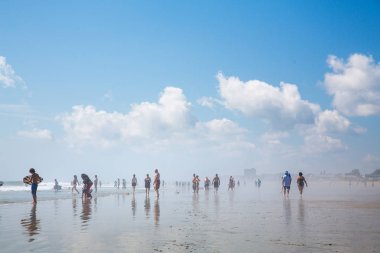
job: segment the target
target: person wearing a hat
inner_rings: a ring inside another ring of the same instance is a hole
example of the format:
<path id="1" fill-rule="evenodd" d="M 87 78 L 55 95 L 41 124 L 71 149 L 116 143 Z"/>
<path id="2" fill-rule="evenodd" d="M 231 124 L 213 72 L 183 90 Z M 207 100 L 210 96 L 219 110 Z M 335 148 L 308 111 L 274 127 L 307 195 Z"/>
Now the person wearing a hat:
<path id="1" fill-rule="evenodd" d="M 285 196 L 289 197 L 289 193 L 292 179 L 290 173 L 287 171 L 286 170 L 282 178 L 282 184 L 284 196 Z"/>

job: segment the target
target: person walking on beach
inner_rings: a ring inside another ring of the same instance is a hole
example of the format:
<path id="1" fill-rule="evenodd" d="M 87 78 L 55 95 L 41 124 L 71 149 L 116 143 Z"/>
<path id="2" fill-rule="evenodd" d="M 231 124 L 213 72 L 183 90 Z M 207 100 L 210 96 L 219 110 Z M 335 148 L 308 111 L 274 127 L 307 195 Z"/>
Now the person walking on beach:
<path id="1" fill-rule="evenodd" d="M 94 184 L 95 194 L 97 192 L 98 180 L 97 174 L 96 176 L 95 174 Z"/>
<path id="2" fill-rule="evenodd" d="M 156 168 L 155 170 L 155 176 L 153 185 L 157 195 L 157 198 L 159 198 L 159 194 L 160 182 L 160 174 Z"/>
<path id="3" fill-rule="evenodd" d="M 255 180 L 255 184 L 259 189 L 261 185 L 261 181 L 258 177 L 256 181 Z"/>
<path id="4" fill-rule="evenodd" d="M 117 181 L 117 188 L 120 189 L 120 178 L 118 178 Z"/>
<path id="5" fill-rule="evenodd" d="M 133 177 L 131 181 L 132 181 L 133 195 L 135 193 L 135 189 L 137 184 L 137 179 L 134 173 L 133 176 Z"/>
<path id="6" fill-rule="evenodd" d="M 282 187 L 284 195 L 285 196 L 289 197 L 289 193 L 292 179 L 290 173 L 287 171 L 286 170 L 282 178 Z"/>
<path id="7" fill-rule="evenodd" d="M 79 187 L 79 182 L 76 175 L 75 174 L 72 182 L 72 192 L 75 190 L 79 195 L 79 191 L 77 189 L 77 184 Z"/>
<path id="8" fill-rule="evenodd" d="M 145 183 L 146 197 L 150 197 L 149 196 L 151 181 L 151 177 L 150 179 L 149 174 L 147 174 L 145 180 L 144 178 Z"/>
<path id="9" fill-rule="evenodd" d="M 306 184 L 306 188 L 307 187 L 307 183 L 305 177 L 304 177 L 302 172 L 299 172 L 299 177 L 297 179 L 297 184 L 301 197 L 303 193 L 303 189 Z"/>
<path id="10" fill-rule="evenodd" d="M 93 183 L 89 177 L 85 174 L 81 174 L 81 177 L 83 181 L 83 186 L 82 195 L 82 199 L 84 196 L 87 200 L 87 198 L 92 198 L 91 192 L 91 188 L 93 184 Z"/>
<path id="11" fill-rule="evenodd" d="M 218 176 L 218 175 L 217 173 L 213 179 L 212 183 L 214 187 L 215 192 L 218 192 L 218 189 L 220 185 L 220 180 Z"/>
<path id="12" fill-rule="evenodd" d="M 40 182 L 40 178 L 38 174 L 36 173 L 34 168 L 32 168 L 28 171 L 31 173 L 31 190 L 33 201 L 32 203 L 35 204 L 37 203 L 37 193 L 38 183 Z"/>

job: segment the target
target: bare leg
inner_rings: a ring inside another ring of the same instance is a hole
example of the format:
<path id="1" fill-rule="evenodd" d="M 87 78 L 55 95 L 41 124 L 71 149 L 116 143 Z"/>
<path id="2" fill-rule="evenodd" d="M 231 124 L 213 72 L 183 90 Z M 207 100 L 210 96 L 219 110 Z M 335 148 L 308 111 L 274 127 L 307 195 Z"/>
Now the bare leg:
<path id="1" fill-rule="evenodd" d="M 31 203 L 36 204 L 37 202 L 37 198 L 36 194 L 32 194 L 33 202 Z"/>

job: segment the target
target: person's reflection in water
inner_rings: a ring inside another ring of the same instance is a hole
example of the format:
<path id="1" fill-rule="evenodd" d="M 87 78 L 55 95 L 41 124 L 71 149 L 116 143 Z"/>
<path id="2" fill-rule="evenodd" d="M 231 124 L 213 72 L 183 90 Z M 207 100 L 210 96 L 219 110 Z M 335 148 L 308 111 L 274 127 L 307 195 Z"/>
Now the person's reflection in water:
<path id="1" fill-rule="evenodd" d="M 91 219 L 91 202 L 90 200 L 86 200 L 82 202 L 82 212 L 80 216 L 80 217 L 82 221 L 82 229 L 85 230 L 87 228 L 89 220 Z"/>
<path id="2" fill-rule="evenodd" d="M 160 210 L 159 201 L 158 197 L 155 201 L 154 206 L 154 217 L 155 225 L 158 226 L 159 224 Z"/>
<path id="3" fill-rule="evenodd" d="M 145 199 L 144 205 L 146 217 L 148 219 L 150 215 L 150 199 L 151 198 L 147 197 Z"/>
<path id="4" fill-rule="evenodd" d="M 207 206 L 209 203 L 209 190 L 205 190 L 205 202 Z"/>
<path id="5" fill-rule="evenodd" d="M 193 207 L 193 211 L 194 213 L 198 213 L 199 209 L 199 194 L 195 192 L 194 194 L 193 192 L 193 203 L 192 201 Z"/>
<path id="6" fill-rule="evenodd" d="M 75 218 L 76 215 L 77 217 L 77 199 L 75 195 L 72 199 L 73 214 Z"/>
<path id="7" fill-rule="evenodd" d="M 135 194 L 133 194 L 131 202 L 132 212 L 133 216 L 135 217 L 136 213 L 136 203 Z"/>
<path id="8" fill-rule="evenodd" d="M 300 223 L 300 224 L 303 228 L 305 225 L 304 223 L 305 219 L 305 212 L 304 201 L 301 197 L 298 201 L 298 219 Z"/>
<path id="9" fill-rule="evenodd" d="M 97 197 L 96 195 L 93 199 L 94 203 L 94 210 L 96 214 L 97 211 Z"/>
<path id="10" fill-rule="evenodd" d="M 283 205 L 284 213 L 285 223 L 289 225 L 291 221 L 291 203 L 290 199 L 286 198 L 284 198 L 283 201 Z"/>
<path id="11" fill-rule="evenodd" d="M 28 242 L 31 242 L 35 240 L 34 236 L 39 234 L 40 229 L 40 221 L 41 220 L 37 219 L 36 212 L 36 206 L 38 206 L 34 204 L 30 212 L 30 217 L 25 219 L 22 219 L 21 221 L 21 225 L 26 228 L 29 238 Z"/>
<path id="12" fill-rule="evenodd" d="M 233 207 L 234 205 L 234 190 L 228 192 L 229 194 L 229 201 L 230 207 Z"/>

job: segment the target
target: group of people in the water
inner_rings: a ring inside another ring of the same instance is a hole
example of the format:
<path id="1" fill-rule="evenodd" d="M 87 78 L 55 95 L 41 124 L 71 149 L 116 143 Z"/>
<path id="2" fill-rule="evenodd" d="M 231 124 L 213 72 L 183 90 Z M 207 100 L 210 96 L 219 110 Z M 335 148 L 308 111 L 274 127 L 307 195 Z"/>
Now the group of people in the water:
<path id="1" fill-rule="evenodd" d="M 209 191 L 210 183 L 214 186 L 214 190 L 217 192 L 220 185 L 220 179 L 218 175 L 219 174 L 216 174 L 212 181 L 207 177 L 204 180 L 204 189 Z M 194 193 L 198 193 L 199 191 L 201 179 L 200 180 L 199 175 L 193 174 L 192 183 L 192 188 Z M 176 186 L 180 186 L 181 185 L 183 186 L 187 183 L 183 182 L 182 183 L 177 181 L 176 184 Z"/>
<path id="2" fill-rule="evenodd" d="M 96 174 L 93 182 L 88 175 L 83 173 L 81 176 L 83 186 L 82 189 L 82 199 L 92 199 L 92 187 L 93 185 L 96 193 L 99 184 L 101 188 L 101 184 Z M 31 189 L 33 199 L 33 203 L 37 203 L 37 196 L 36 196 L 38 184 L 40 181 L 40 177 L 32 167 L 29 171 L 31 175 L 30 177 Z M 289 172 L 287 170 L 282 177 L 282 191 L 285 197 L 289 196 L 290 187 L 292 182 L 292 178 Z M 217 173 L 212 181 L 207 177 L 204 180 L 204 189 L 209 191 L 210 184 L 212 184 L 216 193 L 220 186 L 220 179 Z M 297 180 L 297 184 L 300 195 L 302 196 L 304 187 L 305 185 L 307 188 L 307 182 L 302 172 L 299 172 Z M 161 183 L 160 174 L 156 168 L 153 185 L 157 198 L 159 198 L 159 190 Z M 192 183 L 193 193 L 199 193 L 199 186 L 201 181 L 198 175 L 193 174 Z M 144 182 L 146 196 L 149 197 L 150 188 L 152 180 L 147 173 Z M 72 192 L 76 191 L 79 194 L 77 187 L 81 184 L 75 174 L 71 183 L 72 187 Z M 235 186 L 235 180 L 231 175 L 228 184 L 228 190 L 234 190 Z M 134 173 L 131 182 L 134 195 L 135 189 L 138 182 Z M 54 188 L 57 192 L 61 187 L 56 179 Z M 261 180 L 256 178 L 255 185 L 259 188 L 261 185 Z M 115 183 L 115 187 L 120 187 L 120 178 Z M 123 179 L 123 188 L 125 188 L 126 181 Z M 176 182 L 176 187 L 182 184 L 177 182 Z M 236 183 L 240 186 L 240 180 Z"/>

